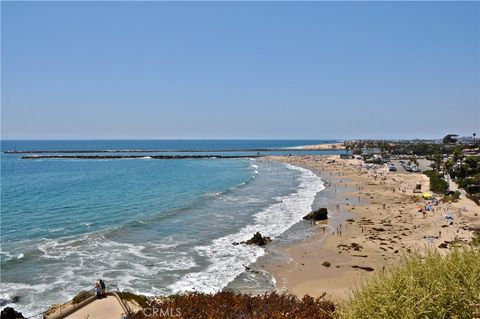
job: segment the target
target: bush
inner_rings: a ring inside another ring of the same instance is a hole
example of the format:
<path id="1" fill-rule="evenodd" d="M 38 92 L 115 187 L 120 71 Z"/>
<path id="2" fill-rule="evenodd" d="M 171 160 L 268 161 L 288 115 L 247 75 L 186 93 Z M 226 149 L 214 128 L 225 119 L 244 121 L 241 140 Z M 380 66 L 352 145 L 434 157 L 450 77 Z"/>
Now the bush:
<path id="1" fill-rule="evenodd" d="M 353 292 L 353 297 L 340 311 L 339 318 L 404 318 L 408 319 L 419 318 L 474 318 L 480 316 L 480 250 L 473 248 L 454 249 L 447 255 L 442 257 L 438 252 L 431 252 L 424 258 L 417 254 L 405 258 L 403 264 L 379 275 Z"/>
<path id="2" fill-rule="evenodd" d="M 81 302 L 94 295 L 95 294 L 91 291 L 80 291 L 72 300 L 72 304 L 77 304 Z"/>
<path id="3" fill-rule="evenodd" d="M 473 237 L 471 243 L 472 246 L 480 246 L 480 232 L 474 232 Z"/>
<path id="4" fill-rule="evenodd" d="M 171 296 L 166 298 L 161 302 L 151 305 L 151 308 L 162 309 L 163 312 L 156 316 L 140 311 L 133 316 L 134 319 L 141 319 L 148 318 L 153 319 L 162 318 L 216 318 L 220 319 L 235 318 L 247 318 L 251 319 L 260 318 L 307 318 L 328 319 L 332 318 L 335 308 L 332 302 L 324 300 L 324 297 L 313 298 L 307 295 L 300 299 L 294 295 L 286 293 L 281 294 L 274 292 L 258 295 L 241 294 L 228 291 L 212 294 L 190 293 Z"/>
<path id="5" fill-rule="evenodd" d="M 449 188 L 448 184 L 443 178 L 441 174 L 435 171 L 431 170 L 428 170 L 423 173 L 426 175 L 430 178 L 430 190 L 436 193 L 445 194 Z"/>
<path id="6" fill-rule="evenodd" d="M 143 308 L 145 308 L 149 306 L 147 297 L 143 295 L 139 295 L 129 292 L 124 291 L 117 294 L 124 300 L 130 301 L 131 300 L 135 301 L 137 304 Z"/>
<path id="7" fill-rule="evenodd" d="M 448 195 L 443 196 L 442 201 L 442 202 L 446 203 L 447 202 L 457 202 L 459 199 L 461 194 L 458 190 L 454 192 L 449 192 Z"/>

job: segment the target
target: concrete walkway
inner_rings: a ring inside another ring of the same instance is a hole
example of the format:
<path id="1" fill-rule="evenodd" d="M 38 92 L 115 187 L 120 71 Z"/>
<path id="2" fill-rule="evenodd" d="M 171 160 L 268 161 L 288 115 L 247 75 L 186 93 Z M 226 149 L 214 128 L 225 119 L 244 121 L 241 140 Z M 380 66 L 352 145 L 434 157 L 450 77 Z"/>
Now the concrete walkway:
<path id="1" fill-rule="evenodd" d="M 124 313 L 124 311 L 119 301 L 116 297 L 112 295 L 108 295 L 106 298 L 98 299 L 92 302 L 64 318 L 68 319 L 120 319 Z"/>

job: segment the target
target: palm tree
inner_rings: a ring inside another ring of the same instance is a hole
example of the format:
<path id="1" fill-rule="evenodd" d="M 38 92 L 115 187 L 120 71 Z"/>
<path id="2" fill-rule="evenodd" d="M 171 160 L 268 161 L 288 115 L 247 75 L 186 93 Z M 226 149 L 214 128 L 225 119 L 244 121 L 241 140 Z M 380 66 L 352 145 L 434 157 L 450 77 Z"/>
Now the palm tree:
<path id="1" fill-rule="evenodd" d="M 349 151 L 351 147 L 349 144 L 346 144 L 345 148 L 347 152 L 347 156 L 349 153 Z"/>
<path id="2" fill-rule="evenodd" d="M 441 170 L 441 167 L 443 162 L 443 158 L 442 154 L 438 152 L 433 155 L 433 158 L 432 158 L 435 165 L 434 165 L 437 172 Z"/>
<path id="3" fill-rule="evenodd" d="M 473 136 L 473 142 L 475 145 L 475 140 L 476 134 L 474 131 Z"/>
<path id="4" fill-rule="evenodd" d="M 457 163 L 458 161 L 463 159 L 463 147 L 459 146 L 456 146 L 453 151 L 453 159 L 454 163 Z"/>
<path id="5" fill-rule="evenodd" d="M 445 161 L 444 166 L 446 172 L 450 173 L 450 172 L 452 169 L 454 165 L 454 163 L 452 159 L 448 159 L 450 160 Z"/>

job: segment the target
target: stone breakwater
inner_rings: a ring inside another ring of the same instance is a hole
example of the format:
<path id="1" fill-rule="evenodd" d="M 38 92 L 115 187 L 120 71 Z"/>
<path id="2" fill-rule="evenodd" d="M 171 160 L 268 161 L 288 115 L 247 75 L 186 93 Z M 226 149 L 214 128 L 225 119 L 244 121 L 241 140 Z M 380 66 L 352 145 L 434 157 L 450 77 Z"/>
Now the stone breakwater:
<path id="1" fill-rule="evenodd" d="M 80 150 L 82 149 L 74 150 L 10 150 L 4 151 L 4 154 L 56 154 L 60 153 L 64 154 L 93 153 L 157 153 L 176 152 L 180 153 L 217 152 L 279 152 L 300 151 L 308 151 L 311 149 L 305 148 L 237 148 L 228 148 L 224 149 L 107 149 L 101 150 L 103 149 L 96 150 L 92 149 Z M 319 149 L 322 150 L 329 150 L 327 149 Z"/>
<path id="2" fill-rule="evenodd" d="M 106 159 L 205 159 L 209 158 L 216 159 L 214 158 L 224 159 L 247 158 L 253 158 L 262 157 L 262 155 L 153 155 L 149 156 L 139 155 L 36 155 L 32 156 L 22 156 L 21 159 L 33 160 L 38 159 L 101 159 L 99 160 Z"/>

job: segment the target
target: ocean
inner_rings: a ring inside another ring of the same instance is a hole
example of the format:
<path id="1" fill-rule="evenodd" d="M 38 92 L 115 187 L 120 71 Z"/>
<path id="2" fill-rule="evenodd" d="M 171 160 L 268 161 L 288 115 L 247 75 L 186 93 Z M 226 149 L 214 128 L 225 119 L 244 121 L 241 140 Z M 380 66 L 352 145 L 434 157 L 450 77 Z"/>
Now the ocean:
<path id="1" fill-rule="evenodd" d="M 21 297 L 17 303 L 9 305 L 28 315 L 46 310 L 50 305 L 67 301 L 80 291 L 91 289 L 97 279 L 101 278 L 113 288 L 151 295 L 168 294 L 187 291 L 215 292 L 232 285 L 258 287 L 259 283 L 244 276 L 245 268 L 266 253 L 264 249 L 256 246 L 231 244 L 249 239 L 257 231 L 274 239 L 280 237 L 309 211 L 318 193 L 324 189 L 323 180 L 306 169 L 255 158 L 229 159 L 183 159 L 161 160 L 146 157 L 138 159 L 108 159 L 104 160 L 72 159 L 21 159 L 22 154 L 3 154 L 8 150 L 138 150 L 166 150 L 169 155 L 181 151 L 214 152 L 256 155 L 250 149 L 276 149 L 293 148 L 288 151 L 275 151 L 268 154 L 296 154 L 295 146 L 326 143 L 335 141 L 245 140 L 118 141 L 19 141 L 3 140 L 2 144 L 1 167 L 1 272 L 0 297 L 5 305 L 14 296 Z"/>

